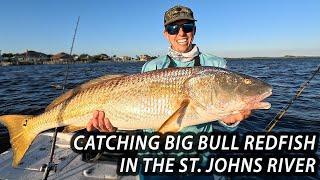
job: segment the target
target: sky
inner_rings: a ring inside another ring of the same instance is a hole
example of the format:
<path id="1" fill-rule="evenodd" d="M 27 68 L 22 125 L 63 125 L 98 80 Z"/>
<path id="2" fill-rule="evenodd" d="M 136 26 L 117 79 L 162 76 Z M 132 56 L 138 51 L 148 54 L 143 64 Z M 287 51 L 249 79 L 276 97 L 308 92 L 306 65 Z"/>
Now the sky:
<path id="1" fill-rule="evenodd" d="M 169 45 L 163 35 L 163 15 L 166 10 L 177 4 L 190 7 L 193 11 L 196 19 L 197 32 L 194 41 L 199 47 L 201 52 L 208 53 L 224 57 L 280 56 L 293 55 L 320 56 L 320 0 L 269 0 L 265 1 L 249 0 L 191 0 L 187 1 L 169 0 L 97 0 L 93 1 L 83 0 L 27 0 L 0 0 L 0 50 L 4 53 L 10 52 L 21 53 L 28 49 L 50 54 L 61 52 L 69 52 L 76 23 L 77 17 L 80 16 L 80 21 L 74 49 L 74 54 L 87 53 L 91 55 L 102 53 L 121 56 L 125 55 L 134 56 L 139 54 L 162 55 L 167 52 Z"/>

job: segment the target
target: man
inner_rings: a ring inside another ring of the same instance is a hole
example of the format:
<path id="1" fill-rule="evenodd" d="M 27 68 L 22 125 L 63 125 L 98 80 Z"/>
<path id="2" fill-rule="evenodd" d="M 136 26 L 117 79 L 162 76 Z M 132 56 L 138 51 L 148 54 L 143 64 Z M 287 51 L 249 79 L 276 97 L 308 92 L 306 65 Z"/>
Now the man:
<path id="1" fill-rule="evenodd" d="M 174 6 L 164 13 L 164 30 L 163 34 L 170 44 L 168 54 L 157 58 L 144 64 L 141 71 L 144 72 L 171 67 L 181 67 L 204 66 L 212 66 L 226 68 L 226 61 L 222 58 L 207 54 L 201 53 L 196 45 L 192 43 L 196 32 L 195 20 L 191 9 L 183 6 Z M 98 110 L 93 113 L 93 117 L 87 125 L 87 130 L 92 131 L 96 129 L 102 132 L 112 132 L 116 130 L 105 116 L 103 112 Z M 247 118 L 251 114 L 250 110 L 239 113 L 220 120 L 218 121 L 229 130 L 235 129 L 239 122 Z M 208 123 L 199 125 L 187 127 L 182 130 L 184 132 L 192 132 L 196 133 L 205 132 L 209 133 L 214 131 L 211 123 Z"/>

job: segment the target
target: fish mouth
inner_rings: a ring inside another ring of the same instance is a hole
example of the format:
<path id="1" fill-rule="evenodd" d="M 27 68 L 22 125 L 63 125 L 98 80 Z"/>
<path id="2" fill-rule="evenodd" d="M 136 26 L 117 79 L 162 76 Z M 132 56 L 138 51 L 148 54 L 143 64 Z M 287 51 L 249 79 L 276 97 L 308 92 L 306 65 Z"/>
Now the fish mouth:
<path id="1" fill-rule="evenodd" d="M 268 97 L 272 95 L 272 90 L 271 90 L 267 92 L 266 92 L 259 96 L 261 97 L 259 98 L 260 100 L 261 101 Z"/>
<path id="2" fill-rule="evenodd" d="M 247 108 L 245 109 L 270 109 L 271 107 L 271 103 L 262 101 L 273 94 L 271 89 L 270 91 L 268 91 L 260 95 L 255 97 L 249 101 L 247 104 Z"/>

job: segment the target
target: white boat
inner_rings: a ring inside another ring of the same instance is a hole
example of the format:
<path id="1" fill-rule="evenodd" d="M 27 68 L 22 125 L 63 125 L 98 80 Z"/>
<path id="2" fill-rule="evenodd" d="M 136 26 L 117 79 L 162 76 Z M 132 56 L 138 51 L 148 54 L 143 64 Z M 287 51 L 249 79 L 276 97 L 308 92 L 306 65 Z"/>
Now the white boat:
<path id="1" fill-rule="evenodd" d="M 72 179 L 70 180 L 88 179 L 139 179 L 138 176 L 120 176 L 116 174 L 117 165 L 117 161 L 106 161 L 95 163 L 89 163 L 82 161 L 81 155 L 74 152 L 70 149 L 70 141 L 73 134 L 58 133 L 54 157 L 54 161 L 57 165 L 56 172 L 52 171 L 50 173 L 48 179 Z M 40 134 L 32 144 L 22 160 L 18 168 L 12 168 L 12 153 L 10 149 L 7 151 L 0 154 L 0 179 L 30 179 L 34 180 L 43 178 L 44 168 L 41 168 L 43 164 L 47 164 L 49 160 L 49 156 L 51 145 L 51 140 L 54 132 L 46 132 L 41 134 Z"/>

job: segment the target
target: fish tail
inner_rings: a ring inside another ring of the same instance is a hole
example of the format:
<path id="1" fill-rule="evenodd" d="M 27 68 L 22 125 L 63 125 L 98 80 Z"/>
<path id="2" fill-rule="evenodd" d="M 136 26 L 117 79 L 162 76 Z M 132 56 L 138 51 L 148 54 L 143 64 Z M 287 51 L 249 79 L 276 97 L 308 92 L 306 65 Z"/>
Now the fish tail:
<path id="1" fill-rule="evenodd" d="M 9 132 L 11 145 L 13 154 L 13 160 L 12 165 L 13 167 L 17 167 L 17 166 L 23 157 L 30 145 L 37 135 L 39 133 L 33 133 L 28 130 L 29 119 L 34 116 L 24 115 L 3 115 L 5 116 L 0 116 L 0 123 L 6 126 Z"/>

